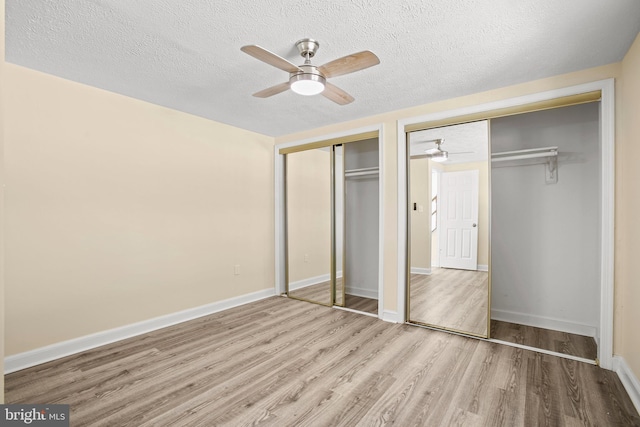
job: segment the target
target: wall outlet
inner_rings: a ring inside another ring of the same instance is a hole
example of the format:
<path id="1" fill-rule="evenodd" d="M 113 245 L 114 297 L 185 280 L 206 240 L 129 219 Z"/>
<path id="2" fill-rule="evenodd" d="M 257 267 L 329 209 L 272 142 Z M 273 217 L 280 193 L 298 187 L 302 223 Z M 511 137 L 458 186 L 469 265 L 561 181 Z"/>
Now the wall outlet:
<path id="1" fill-rule="evenodd" d="M 309 254 L 304 254 L 304 262 L 307 263 L 309 262 Z"/>
<path id="2" fill-rule="evenodd" d="M 240 275 L 240 265 L 238 264 L 234 266 L 234 275 Z"/>

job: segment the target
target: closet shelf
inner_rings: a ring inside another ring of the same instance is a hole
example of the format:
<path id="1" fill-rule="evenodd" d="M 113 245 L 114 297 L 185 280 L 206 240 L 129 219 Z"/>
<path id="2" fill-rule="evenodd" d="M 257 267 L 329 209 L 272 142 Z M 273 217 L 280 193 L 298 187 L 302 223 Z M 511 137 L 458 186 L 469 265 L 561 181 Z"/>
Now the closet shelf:
<path id="1" fill-rule="evenodd" d="M 378 175 L 379 171 L 379 167 L 369 167 L 367 168 L 362 168 L 345 170 L 345 177 L 365 176 L 370 175 Z"/>
<path id="2" fill-rule="evenodd" d="M 536 159 L 540 159 L 544 161 L 545 167 L 545 180 L 547 184 L 554 184 L 558 182 L 557 169 L 558 147 L 545 147 L 543 148 L 527 149 L 512 151 L 492 153 L 491 158 L 492 162 L 514 161 Z M 529 162 L 528 163 L 512 164 L 515 166 L 537 164 Z"/>

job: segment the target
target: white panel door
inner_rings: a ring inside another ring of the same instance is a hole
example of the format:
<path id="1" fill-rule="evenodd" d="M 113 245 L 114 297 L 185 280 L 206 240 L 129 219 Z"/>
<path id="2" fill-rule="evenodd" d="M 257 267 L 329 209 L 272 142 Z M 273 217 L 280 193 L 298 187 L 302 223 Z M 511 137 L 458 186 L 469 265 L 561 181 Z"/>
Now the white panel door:
<path id="1" fill-rule="evenodd" d="M 478 208 L 479 170 L 469 170 L 456 172 L 443 172 L 441 176 L 440 205 L 441 216 L 440 221 L 440 267 L 470 270 L 477 270 L 478 234 Z"/>

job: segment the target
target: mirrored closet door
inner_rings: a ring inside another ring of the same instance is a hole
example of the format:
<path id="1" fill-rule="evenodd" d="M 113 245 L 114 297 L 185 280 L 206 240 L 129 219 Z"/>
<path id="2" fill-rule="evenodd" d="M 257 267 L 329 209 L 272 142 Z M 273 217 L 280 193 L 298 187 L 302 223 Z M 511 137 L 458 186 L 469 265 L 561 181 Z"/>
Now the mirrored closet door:
<path id="1" fill-rule="evenodd" d="M 409 227 L 408 304 L 407 309 L 409 322 L 487 338 L 489 331 L 489 309 L 490 295 L 489 262 L 489 132 L 488 120 L 411 132 L 408 138 L 408 173 Z"/>
<path id="2" fill-rule="evenodd" d="M 285 160 L 286 194 L 287 291 L 289 296 L 328 306 L 333 305 L 335 289 L 333 285 L 332 269 L 332 229 L 333 206 L 332 199 L 332 171 L 333 155 L 332 146 L 286 154 Z"/>
<path id="3" fill-rule="evenodd" d="M 379 138 L 366 139 L 287 153 L 285 157 L 286 248 L 287 296 L 328 306 L 334 305 L 374 315 L 378 315 L 379 268 Z"/>

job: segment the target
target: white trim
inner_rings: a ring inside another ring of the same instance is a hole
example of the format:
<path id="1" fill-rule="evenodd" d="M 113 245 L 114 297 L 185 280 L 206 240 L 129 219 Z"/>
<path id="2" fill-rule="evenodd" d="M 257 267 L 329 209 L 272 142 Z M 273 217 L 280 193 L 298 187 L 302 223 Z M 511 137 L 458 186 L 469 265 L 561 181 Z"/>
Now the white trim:
<path id="1" fill-rule="evenodd" d="M 601 259 L 600 338 L 598 349 L 598 355 L 600 366 L 606 369 L 612 369 L 613 345 L 613 306 L 614 226 L 614 190 L 615 164 L 614 166 L 615 121 L 614 78 L 507 99 L 398 120 L 397 124 L 398 176 L 398 307 L 399 315 L 404 316 L 406 300 L 406 286 L 405 267 L 407 263 L 407 240 L 406 135 L 404 130 L 407 125 L 432 121 L 516 106 L 599 90 L 601 91 L 600 114 L 602 172 L 601 209 Z"/>
<path id="2" fill-rule="evenodd" d="M 284 201 L 284 156 L 279 153 L 280 149 L 293 147 L 311 143 L 374 131 L 378 131 L 379 167 L 379 253 L 378 294 L 379 306 L 378 317 L 383 319 L 384 293 L 384 202 L 384 152 L 384 125 L 380 123 L 359 128 L 327 134 L 275 145 L 274 149 L 275 201 L 275 265 L 276 293 L 285 293 L 285 271 L 286 267 L 284 233 L 284 214 L 285 210 Z"/>
<path id="3" fill-rule="evenodd" d="M 432 270 L 431 268 L 411 267 L 410 269 L 410 273 L 413 274 L 426 275 L 430 275 L 432 274 Z"/>
<path id="4" fill-rule="evenodd" d="M 378 299 L 378 289 L 374 290 L 363 288 L 346 286 L 345 293 L 347 294 L 370 299 Z"/>
<path id="5" fill-rule="evenodd" d="M 482 265 L 478 264 L 477 267 L 477 271 L 488 272 L 489 270 L 488 265 Z"/>
<path id="6" fill-rule="evenodd" d="M 401 322 L 407 321 L 406 306 L 408 302 L 407 297 L 407 289 L 408 285 L 406 272 L 408 263 L 408 224 L 407 220 L 408 212 L 408 191 L 407 186 L 408 182 L 407 159 L 407 140 L 405 130 L 405 124 L 413 123 L 410 118 L 397 121 L 397 183 L 398 187 L 397 192 L 397 257 L 397 315 Z"/>
<path id="7" fill-rule="evenodd" d="M 553 330 L 585 336 L 593 337 L 597 337 L 597 329 L 595 326 L 573 322 L 555 318 L 528 314 L 503 310 L 491 309 L 491 319 L 518 324 Z"/>
<path id="8" fill-rule="evenodd" d="M 389 310 L 383 310 L 382 313 L 381 319 L 384 321 L 394 323 L 401 323 L 403 322 L 400 317 L 399 317 L 397 312 Z"/>
<path id="9" fill-rule="evenodd" d="M 640 382 L 626 362 L 623 357 L 616 355 L 612 357 L 613 367 L 629 396 L 637 411 L 640 413 Z"/>
<path id="10" fill-rule="evenodd" d="M 613 79 L 609 79 L 598 82 L 601 86 L 602 94 L 600 111 L 601 115 L 600 125 L 601 139 L 601 174 L 602 178 L 601 187 L 601 285 L 600 310 L 600 332 L 598 350 L 598 355 L 601 367 L 612 370 L 614 317 L 614 248 L 615 164 L 615 88 Z"/>
<path id="11" fill-rule="evenodd" d="M 385 240 L 384 231 L 385 218 L 384 211 L 385 204 L 384 191 L 385 175 L 384 150 L 384 124 L 380 124 L 379 128 L 378 143 L 379 165 L 378 164 L 379 176 L 379 221 L 378 264 L 378 317 L 383 320 L 384 296 L 384 238 Z"/>
<path id="12" fill-rule="evenodd" d="M 568 354 L 556 352 L 536 347 L 533 347 L 521 344 L 505 341 L 494 339 L 488 339 L 487 341 L 513 347 L 540 353 L 577 361 L 593 365 L 597 365 L 596 364 L 595 360 L 580 357 Z"/>
<path id="13" fill-rule="evenodd" d="M 14 372 L 64 357 L 122 340 L 208 315 L 235 307 L 274 296 L 274 288 L 270 288 L 248 294 L 173 313 L 112 329 L 57 343 L 25 352 L 5 357 L 4 362 L 5 374 Z"/>
<path id="14" fill-rule="evenodd" d="M 286 294 L 286 288 L 285 279 L 286 277 L 285 243 L 284 234 L 284 214 L 285 210 L 284 203 L 284 163 L 283 156 L 279 154 L 277 147 L 274 147 L 274 178 L 275 194 L 274 196 L 275 222 L 275 290 L 276 294 Z"/>

